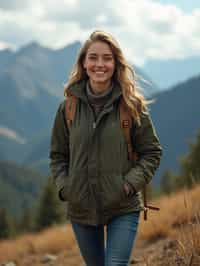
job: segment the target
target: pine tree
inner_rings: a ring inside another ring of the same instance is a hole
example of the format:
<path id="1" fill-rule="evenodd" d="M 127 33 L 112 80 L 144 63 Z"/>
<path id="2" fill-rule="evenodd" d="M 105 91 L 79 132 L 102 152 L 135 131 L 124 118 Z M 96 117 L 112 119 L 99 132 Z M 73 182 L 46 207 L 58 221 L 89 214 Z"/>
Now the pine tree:
<path id="1" fill-rule="evenodd" d="M 64 221 L 64 217 L 63 210 L 62 206 L 58 198 L 55 187 L 51 179 L 50 178 L 42 193 L 37 210 L 36 215 L 36 224 L 35 226 L 37 230 L 47 227 L 54 224 L 61 223 Z"/>
<path id="2" fill-rule="evenodd" d="M 34 228 L 34 218 L 32 213 L 30 209 L 29 208 L 25 208 L 20 220 L 18 224 L 18 228 L 20 232 L 29 232 L 33 230 Z"/>
<path id="3" fill-rule="evenodd" d="M 181 167 L 180 173 L 177 178 L 176 182 L 178 187 L 184 187 L 182 186 L 191 187 L 196 183 L 199 183 L 200 181 L 200 130 L 197 135 L 196 139 L 194 143 L 190 144 L 190 146 L 188 154 L 180 161 Z"/>
<path id="4" fill-rule="evenodd" d="M 6 210 L 7 209 L 2 208 L 1 210 L 0 208 L 0 239 L 8 238 L 13 235 L 13 230 L 14 232 L 12 224 L 11 219 L 8 214 Z"/>

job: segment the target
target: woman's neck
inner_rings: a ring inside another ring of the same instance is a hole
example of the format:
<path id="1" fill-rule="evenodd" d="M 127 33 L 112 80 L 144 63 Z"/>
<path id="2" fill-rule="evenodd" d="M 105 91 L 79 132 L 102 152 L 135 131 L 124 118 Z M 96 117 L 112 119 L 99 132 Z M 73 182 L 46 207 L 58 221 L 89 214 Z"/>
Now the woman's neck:
<path id="1" fill-rule="evenodd" d="M 102 84 L 100 83 L 95 83 L 90 80 L 89 82 L 90 86 L 90 90 L 91 89 L 93 94 L 98 95 L 105 94 L 106 91 L 110 90 L 111 86 L 112 86 L 112 82 L 110 80 L 107 84 L 103 83 Z"/>
<path id="2" fill-rule="evenodd" d="M 100 91 L 102 92 L 97 94 L 95 93 L 94 93 L 91 87 L 89 82 L 87 82 L 86 91 L 87 89 L 87 94 L 89 97 L 91 99 L 97 101 L 95 100 L 99 101 L 100 99 L 107 98 L 111 91 L 112 91 L 113 85 L 112 83 L 109 88 L 107 90 L 103 91 Z"/>

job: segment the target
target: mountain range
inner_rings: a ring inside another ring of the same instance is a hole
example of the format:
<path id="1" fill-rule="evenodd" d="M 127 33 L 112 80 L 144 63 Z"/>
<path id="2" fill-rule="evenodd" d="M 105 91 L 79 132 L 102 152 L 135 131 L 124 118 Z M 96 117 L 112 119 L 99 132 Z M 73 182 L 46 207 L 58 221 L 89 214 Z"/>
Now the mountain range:
<path id="1" fill-rule="evenodd" d="M 35 141 L 40 141 L 41 136 L 45 136 L 48 141 L 53 117 L 57 106 L 63 95 L 63 86 L 75 61 L 79 49 L 81 45 L 78 41 L 61 49 L 54 50 L 40 46 L 38 43 L 34 42 L 26 46 L 22 47 L 16 53 L 9 50 L 0 51 L 0 86 L 2 93 L 0 100 L 0 142 L 2 146 L 4 158 L 9 160 L 13 160 L 18 162 L 29 161 L 33 155 L 27 153 L 34 153 Z M 141 69 L 136 66 L 136 73 L 150 83 L 140 82 L 147 95 L 157 92 L 157 89 L 153 82 Z M 10 132 L 7 135 L 8 140 L 6 140 L 6 132 Z M 23 139 L 23 143 L 18 141 Z M 17 156 L 20 152 L 21 157 Z M 13 150 L 9 148 L 13 146 Z M 14 135 L 19 137 L 13 137 Z"/>
<path id="2" fill-rule="evenodd" d="M 172 170 L 176 172 L 179 168 L 179 161 L 181 157 L 185 156 L 189 149 L 189 145 L 194 142 L 197 135 L 198 130 L 200 130 L 200 106 L 199 102 L 200 96 L 200 74 L 199 76 L 191 78 L 186 81 L 176 85 L 169 90 L 160 93 L 154 96 L 155 102 L 150 108 L 151 113 L 163 148 L 163 155 L 160 167 L 156 175 L 155 183 L 159 183 L 159 179 L 165 170 Z"/>
<path id="3" fill-rule="evenodd" d="M 10 164 L 5 164 L 5 166 L 0 165 L 0 170 L 7 167 L 12 168 L 11 163 L 15 170 L 17 166 L 15 164 L 32 167 L 45 173 L 45 176 L 49 174 L 48 165 L 48 158 L 51 129 L 57 108 L 59 104 L 63 99 L 63 86 L 69 74 L 76 57 L 81 44 L 78 41 L 59 50 L 53 50 L 41 46 L 37 43 L 33 42 L 15 52 L 8 50 L 0 51 L 0 87 L 1 91 L 0 106 L 0 161 L 10 161 Z M 163 148 L 163 156 L 160 167 L 154 179 L 154 183 L 158 186 L 161 176 L 165 170 L 170 169 L 176 171 L 178 170 L 178 159 L 187 152 L 189 143 L 193 140 L 200 126 L 198 117 L 200 116 L 200 107 L 199 103 L 200 95 L 200 74 L 196 68 L 188 72 L 186 76 L 191 75 L 192 77 L 182 82 L 167 88 L 167 86 L 160 88 L 160 84 L 164 84 L 166 79 L 166 74 L 158 71 L 156 75 L 151 74 L 157 68 L 149 67 L 142 69 L 134 65 L 137 74 L 149 82 L 141 84 L 144 89 L 146 97 L 155 99 L 154 103 L 150 105 L 150 111 L 159 137 Z M 172 75 L 171 84 L 179 79 L 178 70 Z M 20 182 L 19 173 L 16 177 L 16 183 Z M 1 184 L 5 187 L 5 182 L 0 177 Z M 168 67 L 163 64 L 163 69 Z M 2 198 L 0 204 L 4 202 Z M 16 172 L 20 173 L 19 168 Z M 12 174 L 16 171 L 13 169 Z"/>

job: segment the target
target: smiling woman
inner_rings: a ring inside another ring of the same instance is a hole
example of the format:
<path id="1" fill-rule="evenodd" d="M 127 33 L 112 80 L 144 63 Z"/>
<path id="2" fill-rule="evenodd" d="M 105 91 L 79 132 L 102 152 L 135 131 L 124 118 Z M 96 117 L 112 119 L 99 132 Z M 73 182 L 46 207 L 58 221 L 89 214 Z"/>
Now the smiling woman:
<path id="1" fill-rule="evenodd" d="M 50 156 L 50 167 L 57 186 L 60 199 L 68 202 L 67 216 L 71 222 L 81 253 L 87 266 L 124 266 L 128 265 L 138 226 L 140 212 L 143 208 L 140 192 L 146 183 L 150 181 L 159 163 L 161 155 L 161 147 L 148 111 L 144 97 L 137 90 L 134 78 L 134 71 L 127 62 L 117 41 L 108 33 L 101 31 L 95 31 L 89 37 L 81 48 L 76 62 L 65 88 L 66 99 L 60 105 L 57 112 L 52 132 Z M 127 121 L 134 125 L 130 130 L 131 143 L 126 141 L 123 132 L 127 125 Z M 132 142 L 138 155 L 137 162 L 132 160 L 129 151 Z M 128 120 L 123 120 L 123 128 L 121 122 L 122 106 L 125 113 L 129 113 Z M 106 229 L 106 247 L 104 247 L 104 225 Z"/>
<path id="2" fill-rule="evenodd" d="M 112 78 L 114 72 L 115 66 L 114 56 L 111 49 L 107 43 L 97 41 L 92 44 L 91 45 L 88 50 L 84 61 L 84 67 L 90 80 L 91 86 L 92 91 L 96 94 L 100 94 L 105 91 L 111 86 Z"/>

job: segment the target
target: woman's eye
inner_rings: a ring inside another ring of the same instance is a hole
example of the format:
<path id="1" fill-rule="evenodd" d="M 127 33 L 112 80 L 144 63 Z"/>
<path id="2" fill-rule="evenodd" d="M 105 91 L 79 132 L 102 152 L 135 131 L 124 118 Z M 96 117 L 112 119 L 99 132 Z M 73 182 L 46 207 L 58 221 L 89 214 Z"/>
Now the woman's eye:
<path id="1" fill-rule="evenodd" d="M 104 60 L 107 61 L 111 61 L 112 59 L 112 57 L 105 57 Z"/>
<path id="2" fill-rule="evenodd" d="M 91 60 L 96 60 L 96 57 L 92 56 L 88 58 Z"/>
<path id="3" fill-rule="evenodd" d="M 113 60 L 113 58 L 111 57 L 104 57 L 100 60 L 103 60 L 105 62 L 109 62 Z M 94 61 L 100 59 L 98 57 L 94 56 L 89 56 L 88 59 Z"/>

